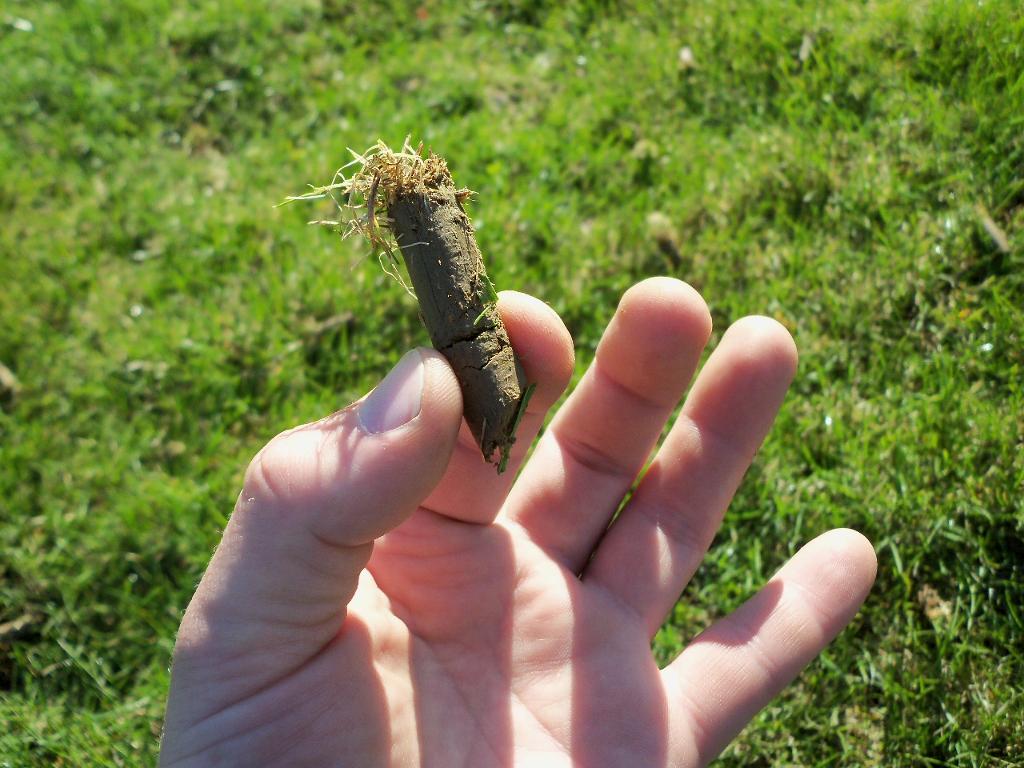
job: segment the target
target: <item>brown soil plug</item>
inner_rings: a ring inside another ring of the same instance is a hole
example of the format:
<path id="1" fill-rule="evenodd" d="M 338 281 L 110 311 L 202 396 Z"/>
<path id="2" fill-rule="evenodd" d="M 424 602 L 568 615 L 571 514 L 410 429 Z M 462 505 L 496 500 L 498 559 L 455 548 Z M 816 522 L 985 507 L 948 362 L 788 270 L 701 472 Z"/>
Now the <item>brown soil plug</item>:
<path id="1" fill-rule="evenodd" d="M 348 222 L 317 222 L 341 228 L 344 236 L 357 232 L 366 236 L 378 252 L 385 270 L 401 279 L 396 270 L 396 251 L 402 254 L 432 345 L 448 359 L 462 388 L 465 418 L 486 460 L 504 472 L 519 421 L 532 391 L 512 347 L 496 307 L 497 295 L 486 273 L 474 231 L 462 203 L 473 193 L 456 187 L 444 159 L 430 152 L 425 158 L 421 149 L 413 149 L 407 140 L 401 151 L 395 152 L 381 142 L 365 154 L 356 154 L 357 171 L 347 178 L 341 169 L 332 184 L 295 199 L 333 196 L 341 209 L 355 212 Z M 380 227 L 386 227 L 392 237 L 383 235 Z M 335 194 L 348 195 L 344 203 Z"/>

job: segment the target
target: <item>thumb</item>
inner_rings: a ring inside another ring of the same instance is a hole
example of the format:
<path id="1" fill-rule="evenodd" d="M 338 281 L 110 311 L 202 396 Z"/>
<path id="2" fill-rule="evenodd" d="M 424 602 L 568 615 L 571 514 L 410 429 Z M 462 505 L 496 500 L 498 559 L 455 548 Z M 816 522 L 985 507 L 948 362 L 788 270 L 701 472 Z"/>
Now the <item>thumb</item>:
<path id="1" fill-rule="evenodd" d="M 190 687 L 183 678 L 244 680 L 253 690 L 288 673 L 324 647 L 340 631 L 347 606 L 371 553 L 373 540 L 405 520 L 441 479 L 455 444 L 461 420 L 462 402 L 458 384 L 445 359 L 434 351 L 417 349 L 408 353 L 366 398 L 324 419 L 286 431 L 272 440 L 251 462 L 234 513 L 183 620 L 175 648 L 174 687 Z"/>
<path id="2" fill-rule="evenodd" d="M 462 401 L 457 382 L 446 360 L 433 350 L 417 349 L 408 352 L 379 384 L 364 399 L 324 419 L 283 432 L 260 451 L 249 466 L 235 514 L 238 521 L 268 529 L 287 528 L 302 537 L 309 535 L 334 548 L 360 548 L 400 524 L 439 482 L 448 463 L 461 421 Z M 275 540 L 283 532 L 274 530 Z"/>

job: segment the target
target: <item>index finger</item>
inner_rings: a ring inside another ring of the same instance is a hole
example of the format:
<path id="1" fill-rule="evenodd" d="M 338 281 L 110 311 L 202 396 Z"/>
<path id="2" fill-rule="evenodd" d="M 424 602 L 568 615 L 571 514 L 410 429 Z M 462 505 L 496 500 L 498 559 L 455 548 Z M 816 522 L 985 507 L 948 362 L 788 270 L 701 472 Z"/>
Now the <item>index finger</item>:
<path id="1" fill-rule="evenodd" d="M 548 410 L 559 398 L 570 380 L 574 365 L 574 354 L 571 336 L 556 312 L 537 298 L 516 291 L 501 291 L 499 295 L 498 308 L 516 354 L 524 369 L 527 381 L 535 387 L 517 431 L 507 467 L 502 474 L 496 473 L 494 465 L 485 462 L 467 425 L 463 423 L 455 450 L 444 477 L 422 506 L 429 510 L 461 521 L 485 524 L 493 521 L 505 499 L 527 452 L 542 424 Z"/>

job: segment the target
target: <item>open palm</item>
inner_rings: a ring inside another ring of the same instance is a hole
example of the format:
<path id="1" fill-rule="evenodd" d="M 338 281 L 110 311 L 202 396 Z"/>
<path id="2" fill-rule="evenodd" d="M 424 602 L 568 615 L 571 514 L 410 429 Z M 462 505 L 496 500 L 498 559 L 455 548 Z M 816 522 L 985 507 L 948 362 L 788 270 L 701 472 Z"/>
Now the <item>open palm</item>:
<path id="1" fill-rule="evenodd" d="M 449 367 L 435 352 L 411 352 L 367 399 L 326 419 L 290 431 L 273 440 L 251 464 L 234 516 L 183 621 L 177 642 L 162 754 L 163 765 L 407 766 L 687 766 L 704 764 L 849 621 L 873 582 L 875 563 L 870 545 L 854 531 L 832 531 L 807 544 L 754 598 L 701 634 L 664 670 L 657 669 L 649 641 L 696 569 L 747 466 L 769 427 L 795 369 L 795 349 L 782 326 L 760 317 L 741 320 L 726 333 L 691 390 L 679 416 L 624 509 L 616 514 L 688 384 L 710 333 L 710 318 L 701 297 L 679 281 L 656 278 L 627 291 L 598 348 L 595 362 L 552 422 L 510 491 L 512 471 L 499 477 L 480 458 L 461 420 L 461 397 Z M 573 369 L 571 342 L 558 317 L 536 299 L 508 292 L 499 305 L 513 342 L 536 389 L 511 466 L 515 470 Z"/>

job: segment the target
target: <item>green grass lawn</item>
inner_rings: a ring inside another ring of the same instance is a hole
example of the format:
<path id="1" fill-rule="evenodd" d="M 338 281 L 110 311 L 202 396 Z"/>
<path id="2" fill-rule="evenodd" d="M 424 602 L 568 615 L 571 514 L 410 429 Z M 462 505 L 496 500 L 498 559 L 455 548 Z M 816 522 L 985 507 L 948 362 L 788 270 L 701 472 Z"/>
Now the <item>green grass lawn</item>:
<path id="1" fill-rule="evenodd" d="M 794 387 L 708 558 L 654 644 L 667 660 L 708 621 L 738 605 L 806 540 L 833 526 L 852 525 L 875 541 L 880 564 L 877 584 L 855 623 L 728 749 L 722 765 L 1024 765 L 1024 19 L 1019 0 L 645 3 L 416 2 L 19 2 L 0 8 L 0 363 L 0 386 L 0 766 L 143 765 L 155 760 L 175 628 L 231 509 L 248 458 L 278 430 L 339 408 L 367 390 L 407 348 L 427 341 L 413 303 L 356 244 L 304 224 L 329 208 L 272 205 L 333 173 L 352 148 L 413 136 L 448 157 L 458 182 L 480 192 L 471 210 L 496 285 L 531 292 L 556 307 L 575 336 L 581 373 L 622 290 L 647 275 L 674 274 L 701 289 L 713 311 L 716 340 L 729 323 L 747 313 L 772 314 L 791 330 L 803 355 Z"/>

